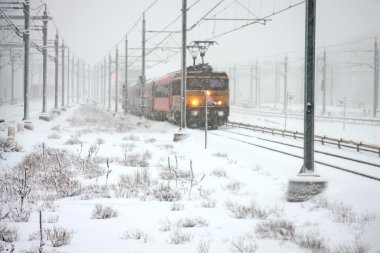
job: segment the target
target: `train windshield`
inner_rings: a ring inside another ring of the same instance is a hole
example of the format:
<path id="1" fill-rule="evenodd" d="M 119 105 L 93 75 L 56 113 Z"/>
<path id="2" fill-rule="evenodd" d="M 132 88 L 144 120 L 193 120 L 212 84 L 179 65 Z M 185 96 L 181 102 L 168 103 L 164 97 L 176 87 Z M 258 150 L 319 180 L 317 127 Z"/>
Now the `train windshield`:
<path id="1" fill-rule="evenodd" d="M 207 77 L 189 77 L 187 80 L 187 89 L 192 90 L 204 90 L 208 89 L 215 90 L 227 90 L 228 88 L 228 79 L 224 78 L 217 78 L 211 77 L 213 78 Z"/>

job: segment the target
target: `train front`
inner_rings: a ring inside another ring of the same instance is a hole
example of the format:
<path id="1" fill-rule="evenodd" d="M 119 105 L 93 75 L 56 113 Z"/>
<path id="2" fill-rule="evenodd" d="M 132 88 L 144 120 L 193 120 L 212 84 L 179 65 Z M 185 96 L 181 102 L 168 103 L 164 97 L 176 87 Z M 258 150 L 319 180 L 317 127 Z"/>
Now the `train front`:
<path id="1" fill-rule="evenodd" d="M 186 93 L 187 97 L 186 99 L 187 103 L 187 125 L 190 127 L 198 127 L 202 128 L 205 127 L 206 116 L 205 113 L 207 107 L 207 117 L 208 127 L 215 128 L 226 123 L 229 115 L 229 82 L 227 74 L 224 72 L 215 72 L 210 68 L 201 70 L 188 70 L 187 77 L 187 89 Z"/>

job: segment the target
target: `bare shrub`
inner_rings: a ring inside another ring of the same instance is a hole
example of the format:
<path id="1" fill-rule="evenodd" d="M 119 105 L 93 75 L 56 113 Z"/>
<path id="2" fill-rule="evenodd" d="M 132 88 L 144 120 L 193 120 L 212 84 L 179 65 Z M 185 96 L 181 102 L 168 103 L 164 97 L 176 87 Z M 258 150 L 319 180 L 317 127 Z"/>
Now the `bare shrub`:
<path id="1" fill-rule="evenodd" d="M 145 143 L 149 144 L 150 143 L 155 143 L 157 140 L 154 138 L 150 138 L 146 140 L 145 139 Z"/>
<path id="2" fill-rule="evenodd" d="M 62 137 L 60 135 L 56 133 L 53 133 L 49 135 L 48 138 L 49 139 L 59 139 Z"/>
<path id="3" fill-rule="evenodd" d="M 19 238 L 19 234 L 17 229 L 15 228 L 11 228 L 7 226 L 4 224 L 0 224 L 0 241 L 9 242 L 7 243 L 12 243 L 18 240 Z"/>
<path id="4" fill-rule="evenodd" d="M 82 142 L 79 138 L 75 137 L 74 138 L 73 136 L 69 138 L 65 143 L 65 145 L 77 145 L 82 143 Z"/>
<path id="5" fill-rule="evenodd" d="M 19 152 L 23 149 L 22 148 L 21 146 L 18 146 L 17 142 L 12 142 L 7 140 L 6 138 L 0 137 L 0 158 L 5 159 L 3 156 L 3 153 L 8 152 Z"/>
<path id="6" fill-rule="evenodd" d="M 1 241 L 0 239 L 0 252 L 6 252 L 13 253 L 15 249 L 15 247 L 13 243 L 8 243 L 4 241 Z"/>
<path id="7" fill-rule="evenodd" d="M 171 226 L 172 226 L 171 222 L 166 218 L 165 219 L 161 219 L 159 222 L 159 230 L 163 232 L 166 232 L 171 230 Z"/>
<path id="8" fill-rule="evenodd" d="M 58 221 L 59 217 L 59 215 L 50 215 L 46 217 L 44 217 L 42 222 L 45 223 L 56 223 Z"/>
<path id="9" fill-rule="evenodd" d="M 246 235 L 234 239 L 231 241 L 230 248 L 230 252 L 235 253 L 255 253 L 258 247 L 256 242 L 252 236 L 250 235 Z"/>
<path id="10" fill-rule="evenodd" d="M 134 173 L 130 175 L 126 174 L 124 175 L 120 175 L 116 186 L 116 193 L 115 193 L 117 197 L 124 197 L 128 198 L 133 197 L 137 197 L 140 193 L 144 195 L 144 196 L 150 194 L 151 181 L 152 181 L 150 172 L 149 168 L 145 167 L 141 169 L 137 169 Z"/>
<path id="11" fill-rule="evenodd" d="M 209 241 L 200 240 L 199 244 L 198 242 L 197 251 L 199 253 L 208 253 L 209 251 L 211 242 Z"/>
<path id="12" fill-rule="evenodd" d="M 207 198 L 202 198 L 201 205 L 204 208 L 215 208 L 217 204 L 217 200 L 209 197 Z"/>
<path id="13" fill-rule="evenodd" d="M 239 193 L 241 189 L 244 185 L 245 184 L 238 180 L 233 180 L 226 185 L 226 189 L 230 191 L 231 193 L 235 195 Z"/>
<path id="14" fill-rule="evenodd" d="M 268 219 L 257 224 L 255 231 L 260 237 L 265 238 L 270 238 L 284 240 L 292 240 L 294 236 L 295 232 L 295 226 L 292 222 L 281 219 L 273 220 L 275 219 Z"/>
<path id="15" fill-rule="evenodd" d="M 303 233 L 296 233 L 295 236 L 294 240 L 297 245 L 301 248 L 307 249 L 312 251 L 314 253 L 327 253 L 329 252 L 328 248 L 324 239 L 320 237 L 318 233 L 310 231 L 309 232 Z"/>
<path id="16" fill-rule="evenodd" d="M 217 169 L 215 169 L 209 174 L 216 177 L 222 177 L 226 178 L 227 177 L 227 173 L 225 169 L 221 168 Z"/>
<path id="17" fill-rule="evenodd" d="M 175 202 L 173 202 L 171 206 L 171 211 L 180 211 L 184 210 L 184 204 Z"/>
<path id="18" fill-rule="evenodd" d="M 369 246 L 360 242 L 356 241 L 354 242 L 356 243 L 352 244 L 348 243 L 337 246 L 330 252 L 332 253 L 365 253 L 369 251 Z"/>
<path id="19" fill-rule="evenodd" d="M 211 154 L 216 157 L 223 158 L 227 158 L 228 157 L 227 153 L 222 153 L 219 152 Z"/>
<path id="20" fill-rule="evenodd" d="M 260 206 L 254 202 L 253 201 L 248 205 L 243 205 L 236 202 L 228 201 L 226 201 L 226 205 L 227 209 L 231 212 L 234 218 L 243 219 L 251 218 L 265 219 L 271 215 L 278 215 L 283 212 L 282 211 L 282 210 L 276 207 L 264 206 L 265 207 Z"/>
<path id="21" fill-rule="evenodd" d="M 125 166 L 138 167 L 148 167 L 149 165 L 149 159 L 150 161 L 152 154 L 148 151 L 146 151 L 142 153 L 135 153 L 127 154 L 125 155 L 124 164 Z"/>
<path id="22" fill-rule="evenodd" d="M 131 141 L 135 141 L 136 142 L 140 140 L 140 138 L 138 136 L 131 134 L 130 135 L 123 137 L 123 140 Z"/>
<path id="23" fill-rule="evenodd" d="M 161 201 L 178 201 L 181 197 L 181 196 L 180 192 L 176 190 L 171 188 L 170 186 L 166 186 L 162 184 L 160 184 L 153 190 L 153 194 L 155 198 Z"/>
<path id="24" fill-rule="evenodd" d="M 53 228 L 48 228 L 44 230 L 46 235 L 47 240 L 49 240 L 52 244 L 53 247 L 58 247 L 66 245 L 69 245 L 73 236 L 73 231 L 67 229 L 62 227 L 58 227 L 54 226 Z"/>
<path id="25" fill-rule="evenodd" d="M 114 209 L 114 208 L 106 206 L 104 208 L 102 204 L 96 204 L 93 210 L 91 217 L 93 219 L 106 219 L 114 217 L 116 217 L 118 214 L 117 210 Z"/>
<path id="26" fill-rule="evenodd" d="M 124 232 L 122 236 L 121 235 L 121 239 L 128 240 L 143 240 L 144 243 L 146 243 L 151 240 L 152 240 L 152 236 L 151 236 L 145 232 L 139 229 L 135 229 L 134 231 L 128 231 Z"/>
<path id="27" fill-rule="evenodd" d="M 172 144 L 161 144 L 156 146 L 159 148 L 162 148 L 164 150 L 173 150 L 174 149 L 174 145 Z"/>
<path id="28" fill-rule="evenodd" d="M 204 218 L 200 217 L 193 217 L 195 218 L 191 218 L 179 219 L 177 222 L 177 227 L 189 228 L 192 227 L 207 227 L 208 225 L 208 223 Z"/>
<path id="29" fill-rule="evenodd" d="M 188 232 L 184 232 L 178 229 L 178 230 L 173 231 L 169 236 L 168 240 L 167 238 L 167 243 L 172 244 L 183 244 L 192 240 L 193 236 L 192 234 Z"/>

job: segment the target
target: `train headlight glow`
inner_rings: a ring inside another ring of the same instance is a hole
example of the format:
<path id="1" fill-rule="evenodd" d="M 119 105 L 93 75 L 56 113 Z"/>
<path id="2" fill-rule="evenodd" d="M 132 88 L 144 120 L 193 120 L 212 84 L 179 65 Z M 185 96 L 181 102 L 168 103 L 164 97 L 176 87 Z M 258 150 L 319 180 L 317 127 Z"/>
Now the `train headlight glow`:
<path id="1" fill-rule="evenodd" d="M 191 101 L 191 105 L 194 106 L 198 106 L 199 104 L 199 103 L 198 99 L 194 99 Z"/>
<path id="2" fill-rule="evenodd" d="M 224 117 L 224 111 L 218 111 L 218 116 L 222 117 L 223 115 Z"/>
<path id="3" fill-rule="evenodd" d="M 217 105 L 220 105 L 218 106 L 222 105 L 222 101 L 217 101 Z"/>

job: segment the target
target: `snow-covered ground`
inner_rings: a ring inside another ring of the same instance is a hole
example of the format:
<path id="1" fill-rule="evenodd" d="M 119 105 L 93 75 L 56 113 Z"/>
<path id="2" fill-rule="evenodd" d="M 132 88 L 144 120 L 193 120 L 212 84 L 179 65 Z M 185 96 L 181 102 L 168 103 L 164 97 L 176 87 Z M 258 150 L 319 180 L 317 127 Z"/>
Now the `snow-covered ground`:
<path id="1" fill-rule="evenodd" d="M 328 187 L 321 195 L 303 203 L 291 203 L 286 201 L 287 181 L 298 174 L 302 164 L 302 160 L 251 146 L 215 135 L 210 130 L 207 149 L 204 148 L 204 132 L 196 129 L 187 129 L 188 138 L 179 142 L 173 142 L 173 136 L 179 128 L 169 123 L 144 120 L 134 116 L 108 113 L 102 108 L 89 105 L 74 106 L 48 122 L 38 120 L 40 104 L 31 106 L 31 118 L 35 130 L 16 133 L 16 142 L 23 147 L 22 152 L 4 152 L 4 160 L 0 159 L 1 176 L 0 199 L 2 217 L 11 209 L 11 213 L 0 221 L 0 225 L 18 233 L 17 241 L 12 239 L 16 252 L 38 252 L 39 236 L 35 234 L 39 229 L 39 210 L 43 210 L 44 252 L 104 252 L 338 252 L 380 252 L 380 242 L 378 238 L 380 231 L 380 182 L 318 165 L 317 172 L 328 180 Z M 376 126 L 369 129 L 358 125 L 359 132 L 347 125 L 347 137 L 375 143 L 380 139 Z M 30 211 L 29 221 L 16 222 L 20 212 L 20 195 L 16 190 L 22 189 L 23 169 L 29 165 L 27 186 L 32 188 L 23 206 L 24 213 Z M 0 117 L 6 120 L 6 124 L 15 125 L 22 116 L 22 106 L 0 106 Z M 66 229 L 73 234 L 70 244 L 54 248 L 50 239 L 54 238 L 51 232 L 54 227 Z M 110 208 L 107 213 L 112 216 L 112 209 L 116 211 L 115 218 L 97 219 L 101 212 L 94 213 L 97 203 Z M 328 123 L 324 126 L 329 136 L 338 137 L 336 133 L 342 133 L 341 126 Z M 32 152 L 36 160 L 32 159 L 20 166 L 16 166 Z M 245 115 L 231 115 L 231 119 L 238 118 L 249 121 L 253 117 Z M 379 163 L 378 157 L 368 156 L 371 161 Z M 8 243 L 0 242 L 3 247 L 11 247 Z M 0 137 L 6 137 L 5 126 Z M 72 197 L 63 197 L 63 190 Z"/>

